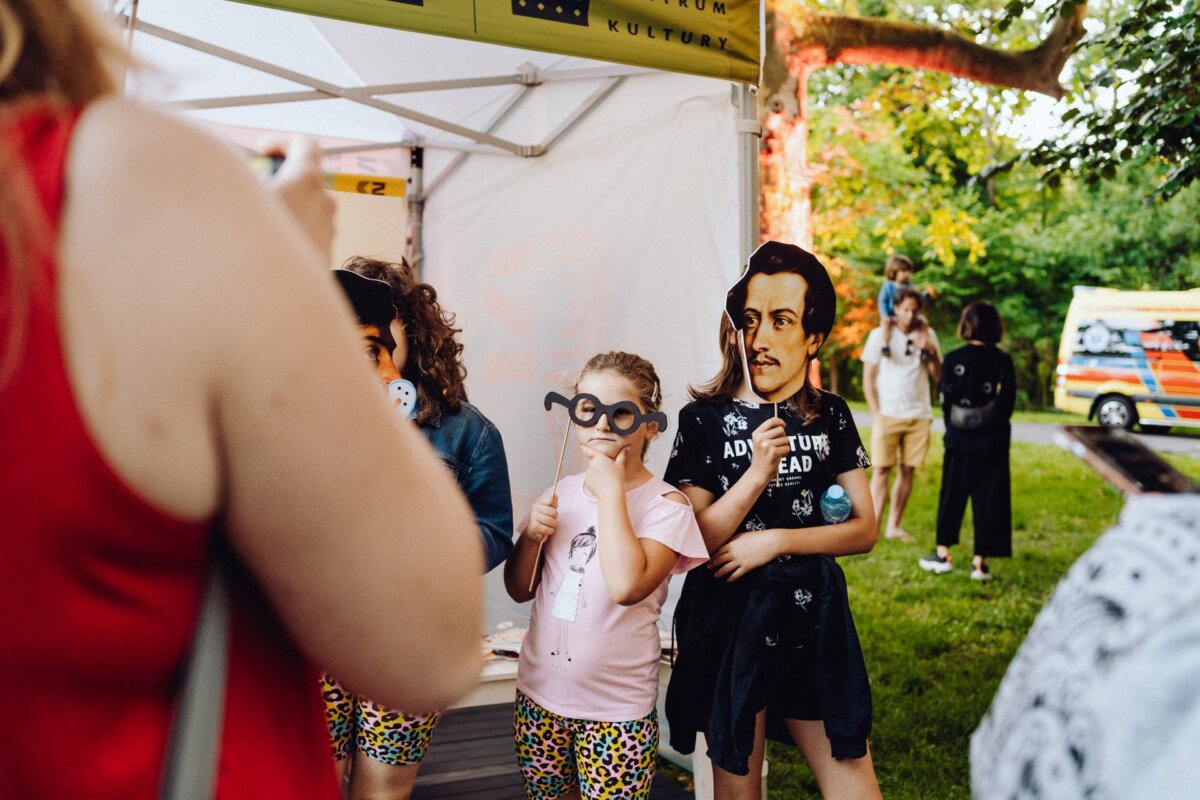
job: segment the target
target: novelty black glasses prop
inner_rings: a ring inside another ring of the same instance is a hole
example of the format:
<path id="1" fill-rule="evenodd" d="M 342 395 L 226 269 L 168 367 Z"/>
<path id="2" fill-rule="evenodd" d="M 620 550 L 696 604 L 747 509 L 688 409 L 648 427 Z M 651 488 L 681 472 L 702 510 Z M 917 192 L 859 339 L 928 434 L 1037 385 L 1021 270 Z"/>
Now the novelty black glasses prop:
<path id="1" fill-rule="evenodd" d="M 548 412 L 555 403 L 567 408 L 569 418 L 563 440 L 551 496 L 556 501 L 558 484 L 572 423 L 587 428 L 594 427 L 602 416 L 606 416 L 611 430 L 617 434 L 624 435 L 631 433 L 645 422 L 658 422 L 660 432 L 667 429 L 667 416 L 661 412 L 642 413 L 633 402 L 624 401 L 611 405 L 602 404 L 593 394 L 579 393 L 569 400 L 562 395 L 552 391 L 544 397 L 544 407 Z M 528 589 L 531 594 L 536 584 L 537 574 L 545 539 L 539 541 Z"/>
<path id="2" fill-rule="evenodd" d="M 544 408 L 549 411 L 554 403 L 566 407 L 572 421 L 581 427 L 588 428 L 595 426 L 603 415 L 607 417 L 609 427 L 615 434 L 624 435 L 631 433 L 644 423 L 658 422 L 660 432 L 667 430 L 668 421 L 666 415 L 661 412 L 644 413 L 631 401 L 623 401 L 610 405 L 603 404 L 594 395 L 587 393 L 579 393 L 569 400 L 558 392 L 548 392 L 544 400 Z"/>

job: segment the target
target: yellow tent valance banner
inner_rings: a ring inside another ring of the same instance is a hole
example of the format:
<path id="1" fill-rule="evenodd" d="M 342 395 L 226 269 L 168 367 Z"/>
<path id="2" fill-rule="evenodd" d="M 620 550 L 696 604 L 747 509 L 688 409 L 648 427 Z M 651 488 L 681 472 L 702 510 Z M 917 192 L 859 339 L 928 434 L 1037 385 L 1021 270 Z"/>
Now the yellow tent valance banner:
<path id="1" fill-rule="evenodd" d="M 758 83 L 760 66 L 759 0 L 233 0 L 261 6 L 388 27 L 693 74 L 752 84 Z"/>

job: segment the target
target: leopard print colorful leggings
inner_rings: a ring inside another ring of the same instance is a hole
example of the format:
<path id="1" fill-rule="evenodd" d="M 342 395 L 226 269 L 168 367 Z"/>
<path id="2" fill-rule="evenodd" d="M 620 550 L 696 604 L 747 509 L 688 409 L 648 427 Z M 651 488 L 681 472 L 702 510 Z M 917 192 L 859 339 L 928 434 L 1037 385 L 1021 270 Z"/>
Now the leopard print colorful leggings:
<path id="1" fill-rule="evenodd" d="M 326 718 L 330 733 L 334 758 L 339 761 L 350 757 L 354 747 L 371 758 L 389 766 L 417 764 L 423 760 L 435 727 L 442 716 L 442 712 L 425 715 L 405 714 L 377 704 L 364 697 L 346 691 L 332 676 L 326 674 L 321 677 L 322 696 L 325 702 Z"/>
<path id="2" fill-rule="evenodd" d="M 639 720 L 609 723 L 568 718 L 549 711 L 518 690 L 515 712 L 514 733 L 518 764 L 523 775 L 527 800 L 554 800 L 561 797 L 578 783 L 582 797 L 588 800 L 646 800 L 651 787 L 659 744 L 659 729 L 656 711 Z"/>

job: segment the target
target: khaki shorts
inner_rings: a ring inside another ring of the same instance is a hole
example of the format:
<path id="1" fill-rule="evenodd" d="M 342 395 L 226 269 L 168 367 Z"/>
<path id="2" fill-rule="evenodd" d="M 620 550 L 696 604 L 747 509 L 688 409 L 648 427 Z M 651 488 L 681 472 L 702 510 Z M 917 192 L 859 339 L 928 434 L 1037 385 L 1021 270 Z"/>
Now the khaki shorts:
<path id="1" fill-rule="evenodd" d="M 915 468 L 923 465 L 928 450 L 932 419 L 905 419 L 888 417 L 878 414 L 874 417 L 871 440 L 871 460 L 874 467 L 881 468 L 891 468 L 898 464 Z"/>

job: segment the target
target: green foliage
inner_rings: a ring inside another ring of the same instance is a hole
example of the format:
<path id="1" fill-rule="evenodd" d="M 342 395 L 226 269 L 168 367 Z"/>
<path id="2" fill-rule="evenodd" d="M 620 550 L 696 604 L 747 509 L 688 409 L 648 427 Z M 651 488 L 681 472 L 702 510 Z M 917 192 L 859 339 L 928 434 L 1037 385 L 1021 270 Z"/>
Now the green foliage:
<path id="1" fill-rule="evenodd" d="M 858 331 L 864 318 L 870 321 L 887 254 L 904 252 L 922 267 L 913 278 L 918 287 L 928 282 L 939 294 L 928 315 L 948 349 L 956 345 L 952 335 L 962 306 L 973 300 L 988 300 L 998 306 L 1008 328 L 1004 345 L 1015 357 L 1021 407 L 1044 407 L 1049 402 L 1061 326 L 1074 284 L 1131 289 L 1185 289 L 1200 285 L 1200 187 L 1180 188 L 1166 201 L 1157 193 L 1180 180 L 1179 166 L 1158 158 L 1131 158 L 1113 165 L 1108 181 L 1092 182 L 1064 171 L 1049 178 L 1024 158 L 1023 144 L 1004 133 L 1026 104 L 1021 94 L 934 73 L 879 67 L 843 67 L 820 70 L 812 79 L 810 158 L 814 173 L 814 238 L 820 253 L 844 266 L 839 284 L 840 315 Z M 1007 4 L 987 2 L 956 12 L 952 4 L 891 11 L 938 24 L 957 12 L 959 29 L 995 27 Z M 856 341 L 839 341 L 836 330 L 826 357 L 838 374 L 837 389 L 854 394 L 860 377 Z M 1110 27 L 1141 0 L 1112 0 L 1101 12 Z M 1019 40 L 1038 38 L 1038 31 L 1019 19 L 1006 34 Z M 1041 10 L 1055 14 L 1065 6 L 1058 2 Z M 1088 75 L 1103 65 L 1084 60 Z M 1199 69 L 1200 53 L 1188 69 Z M 1200 97 L 1191 112 L 1200 116 Z"/>
<path id="2" fill-rule="evenodd" d="M 1062 324 L 1074 285 L 1092 285 L 1134 290 L 1154 289 L 1165 290 L 1187 289 L 1200 284 L 1200 225 L 1194 212 L 1200 199 L 1200 187 L 1191 187 L 1165 203 L 1145 203 L 1165 169 L 1130 165 L 1102 187 L 1090 188 L 1070 182 L 1058 191 L 1040 187 L 1028 170 L 1016 170 L 997 186 L 998 205 L 981 209 L 974 232 L 986 243 L 987 256 L 974 264 L 929 264 L 921 277 L 943 290 L 931 316 L 939 331 L 953 331 L 958 310 L 972 300 L 986 299 L 996 305 L 1006 323 L 1005 347 L 1014 356 L 1023 406 L 1046 406 L 1053 370 L 1039 370 L 1039 366 L 1055 364 Z"/>
<path id="3" fill-rule="evenodd" d="M 1080 89 L 1071 108 L 1061 118 L 1070 127 L 1055 141 L 1048 141 L 1030 154 L 1030 160 L 1048 171 L 1051 180 L 1061 180 L 1061 174 L 1077 173 L 1090 184 L 1115 178 L 1122 163 L 1143 164 L 1161 159 L 1172 166 L 1157 189 L 1163 197 L 1170 197 L 1200 177 L 1200 3 L 1195 0 L 1132 0 L 1123 4 L 1106 26 L 1082 46 L 1089 57 L 1081 60 Z"/>

